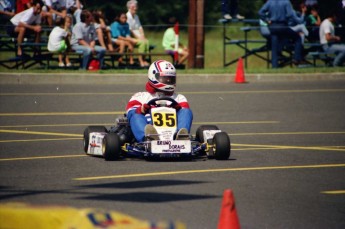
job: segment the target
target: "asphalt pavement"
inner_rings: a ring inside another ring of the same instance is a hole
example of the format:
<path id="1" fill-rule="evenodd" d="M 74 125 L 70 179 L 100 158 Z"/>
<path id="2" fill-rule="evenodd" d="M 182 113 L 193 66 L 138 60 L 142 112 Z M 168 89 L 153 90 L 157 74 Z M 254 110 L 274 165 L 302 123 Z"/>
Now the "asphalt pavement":
<path id="1" fill-rule="evenodd" d="M 93 208 L 117 211 L 137 218 L 156 221 L 180 220 L 190 229 L 206 229 L 217 228 L 224 190 L 229 189 L 233 190 L 241 227 L 250 229 L 273 228 L 315 229 L 328 228 L 345 228 L 345 124 L 344 119 L 345 81 L 344 74 L 262 75 L 246 75 L 246 80 L 250 83 L 238 84 L 233 83 L 233 75 L 180 75 L 178 83 L 178 91 L 187 97 L 193 110 L 194 118 L 191 132 L 193 136 L 200 125 L 209 124 L 215 125 L 229 134 L 232 149 L 230 159 L 225 161 L 208 160 L 204 158 L 190 161 L 149 161 L 134 159 L 106 162 L 102 158 L 86 156 L 82 148 L 82 133 L 87 125 L 112 126 L 117 116 L 123 114 L 125 106 L 132 94 L 143 88 L 146 75 L 125 75 L 10 74 L 0 74 L 0 204 L 19 202 L 43 206 L 70 206 L 78 208 Z"/>

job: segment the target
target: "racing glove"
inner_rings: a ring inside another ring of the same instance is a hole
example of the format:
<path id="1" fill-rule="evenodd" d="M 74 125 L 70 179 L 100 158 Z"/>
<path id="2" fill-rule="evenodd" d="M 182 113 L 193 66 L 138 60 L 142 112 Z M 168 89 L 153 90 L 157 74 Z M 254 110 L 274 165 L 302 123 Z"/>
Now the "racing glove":
<path id="1" fill-rule="evenodd" d="M 136 113 L 141 114 L 147 114 L 149 112 L 150 108 L 151 107 L 147 104 L 142 104 L 144 105 L 140 106 L 136 109 Z"/>

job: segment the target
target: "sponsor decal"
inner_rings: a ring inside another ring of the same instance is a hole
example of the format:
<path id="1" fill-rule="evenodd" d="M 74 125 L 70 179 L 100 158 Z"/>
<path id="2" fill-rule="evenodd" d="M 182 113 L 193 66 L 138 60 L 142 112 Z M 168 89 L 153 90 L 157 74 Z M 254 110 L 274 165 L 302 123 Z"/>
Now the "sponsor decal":
<path id="1" fill-rule="evenodd" d="M 168 146 L 168 148 L 167 149 L 163 149 L 162 152 L 180 152 L 186 148 L 185 145 L 181 144 L 172 144 L 172 141 L 157 141 L 157 145 L 162 146 Z"/>

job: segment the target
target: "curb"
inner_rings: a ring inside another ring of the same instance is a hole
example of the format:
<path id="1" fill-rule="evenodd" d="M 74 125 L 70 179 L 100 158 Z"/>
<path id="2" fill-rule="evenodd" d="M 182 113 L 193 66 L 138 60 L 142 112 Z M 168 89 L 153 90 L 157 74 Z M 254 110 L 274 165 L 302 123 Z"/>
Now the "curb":
<path id="1" fill-rule="evenodd" d="M 80 85 L 95 84 L 99 85 L 106 84 L 142 84 L 146 82 L 147 78 L 145 74 L 99 74 L 93 73 L 89 74 L 81 73 L 67 73 L 69 74 L 61 73 L 0 73 L 0 84 L 82 84 Z M 338 73 L 318 73 L 310 74 L 312 73 L 304 74 L 305 73 L 297 74 L 296 73 L 290 74 L 246 74 L 246 82 L 261 82 L 284 81 L 302 81 L 325 80 L 345 80 L 345 73 Z M 179 74 L 177 82 L 185 84 L 194 83 L 234 83 L 235 74 Z"/>

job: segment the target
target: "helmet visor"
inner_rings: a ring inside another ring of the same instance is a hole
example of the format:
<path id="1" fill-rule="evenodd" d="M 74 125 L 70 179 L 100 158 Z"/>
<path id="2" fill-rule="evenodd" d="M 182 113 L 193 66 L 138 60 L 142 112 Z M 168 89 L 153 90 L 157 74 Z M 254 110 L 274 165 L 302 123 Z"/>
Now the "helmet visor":
<path id="1" fill-rule="evenodd" d="M 174 75 L 161 75 L 160 73 L 156 73 L 155 76 L 156 79 L 161 83 L 168 85 L 175 85 L 176 83 L 176 76 Z"/>

